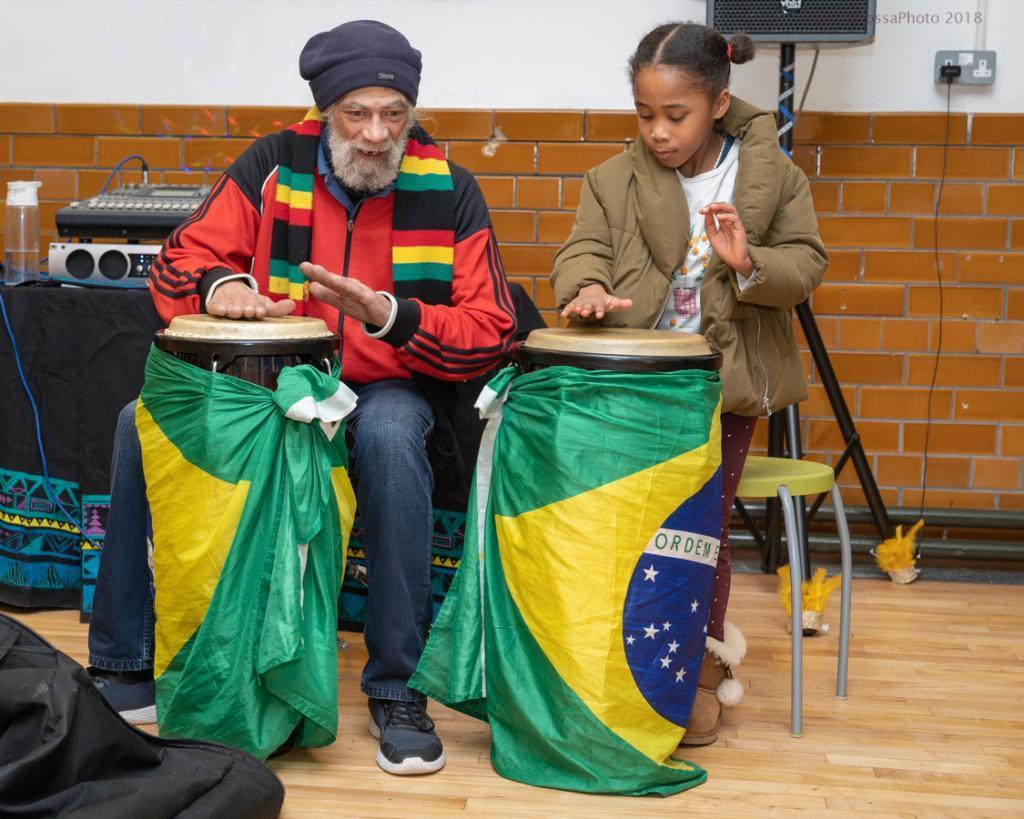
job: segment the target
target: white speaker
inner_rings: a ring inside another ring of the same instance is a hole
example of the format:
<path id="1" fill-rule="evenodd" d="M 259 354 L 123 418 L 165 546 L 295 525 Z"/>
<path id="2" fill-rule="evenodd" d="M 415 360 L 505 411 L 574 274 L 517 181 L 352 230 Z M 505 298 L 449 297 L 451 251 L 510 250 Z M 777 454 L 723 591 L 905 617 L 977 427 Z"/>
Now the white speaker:
<path id="1" fill-rule="evenodd" d="M 152 264 L 163 245 L 119 244 L 107 244 L 76 242 L 50 243 L 48 258 L 49 279 L 56 281 L 78 285 L 129 288 L 145 288 Z"/>

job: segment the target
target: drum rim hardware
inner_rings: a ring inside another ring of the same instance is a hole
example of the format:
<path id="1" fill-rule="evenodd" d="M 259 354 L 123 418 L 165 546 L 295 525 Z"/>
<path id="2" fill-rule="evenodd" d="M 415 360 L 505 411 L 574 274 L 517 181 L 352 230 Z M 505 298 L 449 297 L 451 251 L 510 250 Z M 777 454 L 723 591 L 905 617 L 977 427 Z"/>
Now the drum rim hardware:
<path id="1" fill-rule="evenodd" d="M 722 362 L 722 353 L 714 350 L 709 354 L 693 356 L 665 356 L 619 355 L 557 352 L 525 348 L 517 345 L 512 351 L 511 358 L 521 370 L 524 364 L 539 364 L 545 366 L 569 366 L 587 370 L 607 370 L 629 372 L 640 374 L 647 372 L 666 372 L 686 370 L 718 371 Z"/>
<path id="2" fill-rule="evenodd" d="M 232 365 L 237 358 L 248 356 L 288 356 L 311 355 L 326 365 L 324 370 L 330 372 L 329 362 L 333 359 L 340 344 L 340 337 L 334 334 L 309 338 L 234 340 L 216 339 L 216 349 L 211 349 L 211 338 L 185 337 L 170 335 L 163 330 L 157 331 L 154 343 L 158 349 L 171 354 L 184 353 L 195 357 L 203 368 L 218 372 Z"/>

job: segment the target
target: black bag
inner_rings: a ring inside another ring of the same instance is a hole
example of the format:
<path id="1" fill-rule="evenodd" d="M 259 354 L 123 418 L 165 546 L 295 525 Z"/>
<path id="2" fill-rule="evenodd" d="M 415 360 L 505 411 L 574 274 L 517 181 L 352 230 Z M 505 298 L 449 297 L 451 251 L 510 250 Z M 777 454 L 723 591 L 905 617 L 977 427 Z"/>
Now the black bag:
<path id="1" fill-rule="evenodd" d="M 272 771 L 251 755 L 223 745 L 189 740 L 165 740 L 146 734 L 122 720 L 103 698 L 83 668 L 19 622 L 0 613 L 0 817 L 65 817 L 105 819 L 149 817 L 252 817 L 256 819 L 278 816 L 284 799 L 284 786 Z"/>

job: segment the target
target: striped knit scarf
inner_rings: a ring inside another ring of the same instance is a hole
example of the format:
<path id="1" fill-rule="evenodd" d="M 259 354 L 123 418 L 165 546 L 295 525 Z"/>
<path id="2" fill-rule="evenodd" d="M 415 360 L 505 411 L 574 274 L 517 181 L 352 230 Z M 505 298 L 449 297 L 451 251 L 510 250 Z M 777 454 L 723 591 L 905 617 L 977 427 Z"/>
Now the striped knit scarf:
<path id="1" fill-rule="evenodd" d="M 405 298 L 416 298 L 427 304 L 450 304 L 454 248 L 455 196 L 450 170 L 441 150 L 418 124 L 412 128 L 395 183 L 392 223 L 392 270 L 395 295 Z M 298 304 L 294 315 L 305 315 L 308 301 L 308 282 L 299 270 L 299 264 L 311 258 L 313 187 L 322 122 L 320 111 L 313 107 L 302 121 L 283 132 L 285 139 L 279 160 L 270 252 L 269 291 L 274 299 L 291 298 Z"/>

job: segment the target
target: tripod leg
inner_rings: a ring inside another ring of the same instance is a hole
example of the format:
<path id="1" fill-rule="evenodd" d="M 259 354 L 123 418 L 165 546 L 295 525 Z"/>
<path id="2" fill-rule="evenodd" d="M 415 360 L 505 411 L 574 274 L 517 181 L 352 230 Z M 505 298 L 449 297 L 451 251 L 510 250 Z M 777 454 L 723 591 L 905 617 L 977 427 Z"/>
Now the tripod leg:
<path id="1" fill-rule="evenodd" d="M 805 301 L 797 306 L 796 311 L 820 380 L 825 389 L 845 444 L 850 445 L 850 454 L 868 505 L 879 534 L 883 538 L 892 537 L 893 530 L 884 502 L 879 492 L 869 463 L 825 347 L 809 304 Z"/>
<path id="2" fill-rule="evenodd" d="M 773 575 L 781 563 L 781 546 L 782 512 L 780 501 L 777 497 L 766 499 L 765 528 L 765 546 L 762 563 L 762 571 Z M 768 438 L 768 455 L 772 457 L 784 457 L 785 428 L 783 415 L 776 413 L 768 418 L 769 433 Z"/>

